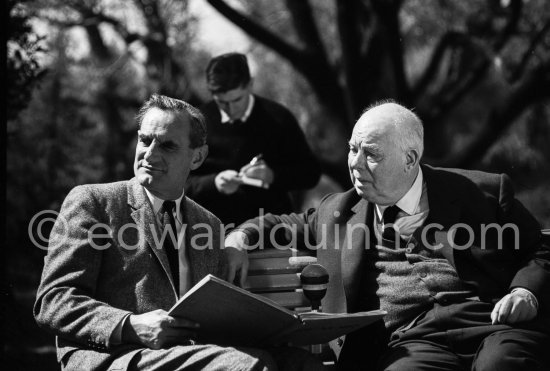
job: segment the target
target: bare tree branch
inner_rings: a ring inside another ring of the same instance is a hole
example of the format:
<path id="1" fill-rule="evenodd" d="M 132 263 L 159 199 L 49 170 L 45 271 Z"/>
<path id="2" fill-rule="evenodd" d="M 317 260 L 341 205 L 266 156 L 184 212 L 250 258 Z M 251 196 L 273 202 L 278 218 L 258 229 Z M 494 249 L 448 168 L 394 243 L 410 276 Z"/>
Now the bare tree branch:
<path id="1" fill-rule="evenodd" d="M 337 22 L 342 53 L 342 63 L 344 79 L 347 89 L 345 89 L 348 116 L 352 117 L 359 113 L 364 105 L 361 92 L 366 86 L 366 79 L 365 66 L 367 62 L 363 60 L 361 53 L 362 35 L 362 31 L 361 26 L 367 23 L 361 18 L 363 14 L 362 9 L 365 6 L 361 0 L 336 1 Z"/>
<path id="2" fill-rule="evenodd" d="M 529 46 L 524 53 L 520 61 L 520 62 L 512 72 L 509 79 L 510 82 L 516 82 L 523 74 L 527 66 L 531 59 L 535 55 L 535 51 L 538 46 L 544 39 L 545 34 L 550 31 L 550 21 L 547 21 L 539 31 L 535 35 L 532 39 Z"/>
<path id="3" fill-rule="evenodd" d="M 488 71 L 492 61 L 491 56 L 483 44 L 474 40 L 466 40 L 463 45 L 468 45 L 468 48 L 462 50 L 462 54 L 471 54 L 467 58 L 478 58 L 462 70 L 464 70 L 464 75 L 460 76 L 452 81 L 451 85 L 445 83 L 436 95 L 438 103 L 431 111 L 428 120 L 432 122 L 440 122 L 446 114 L 450 112 L 451 108 L 455 106 L 474 88 L 483 81 L 483 77 Z"/>
<path id="4" fill-rule="evenodd" d="M 400 30 L 400 26 L 399 13 L 402 1 L 372 0 L 373 9 L 379 16 L 381 20 L 381 24 L 386 32 L 389 54 L 391 58 L 395 81 L 395 92 L 398 99 L 407 104 L 411 101 L 410 87 L 407 81 L 404 66 L 403 39 Z"/>
<path id="5" fill-rule="evenodd" d="M 102 13 L 97 13 L 78 21 L 63 21 L 50 17 L 46 16 L 42 17 L 47 20 L 51 24 L 63 28 L 80 27 L 93 26 L 93 25 L 97 26 L 102 23 L 106 23 L 112 25 L 119 34 L 125 41 L 128 45 L 129 44 L 144 37 L 140 34 L 134 33 L 130 33 L 122 23 L 118 20 L 112 17 L 106 15 Z"/>
<path id="6" fill-rule="evenodd" d="M 272 49 L 290 62 L 307 80 L 312 87 L 320 101 L 320 103 L 336 114 L 339 117 L 348 118 L 344 98 L 343 88 L 340 85 L 337 78 L 337 74 L 329 63 L 325 55 L 320 54 L 318 49 L 314 50 L 308 49 L 300 50 L 286 42 L 245 15 L 228 6 L 223 0 L 207 0 L 214 8 L 249 35 Z M 304 6 L 301 11 L 307 10 Z M 302 32 L 311 32 L 302 30 Z"/>
<path id="7" fill-rule="evenodd" d="M 85 20 L 87 22 L 97 22 L 97 24 L 103 22 L 112 25 L 119 34 L 125 41 L 128 45 L 129 44 L 137 40 L 143 39 L 143 36 L 137 33 L 130 33 L 126 27 L 118 20 L 103 13 L 96 13 L 95 15 Z"/>
<path id="8" fill-rule="evenodd" d="M 442 36 L 435 48 L 429 63 L 422 75 L 412 89 L 412 95 L 417 98 L 422 96 L 433 79 L 440 69 L 446 51 L 452 48 L 455 48 L 459 45 L 463 44 L 467 38 L 463 33 L 455 31 L 449 31 Z"/>
<path id="9" fill-rule="evenodd" d="M 154 38 L 158 38 L 159 35 L 161 40 L 165 43 L 167 36 L 167 32 L 166 27 L 159 12 L 158 5 L 158 1 L 144 0 L 134 0 L 137 4 L 142 10 L 149 28 L 150 32 L 155 33 Z"/>
<path id="10" fill-rule="evenodd" d="M 286 5 L 292 16 L 291 18 L 295 29 L 298 35 L 303 42 L 305 49 L 318 56 L 326 60 L 327 60 L 325 49 L 317 28 L 317 26 L 313 17 L 313 11 L 308 0 L 294 1 L 296 0 L 286 0 Z"/>
<path id="11" fill-rule="evenodd" d="M 517 30 L 517 26 L 522 12 L 522 0 L 513 0 L 509 6 L 508 22 L 496 36 L 491 48 L 487 48 L 485 44 L 480 40 L 455 31 L 451 31 L 443 35 L 435 49 L 429 64 L 414 88 L 413 96 L 417 98 L 423 94 L 439 70 L 441 64 L 444 59 L 445 53 L 448 49 L 460 50 L 463 55 L 468 55 L 468 59 L 478 59 L 473 65 L 466 69 L 461 69 L 465 74 L 443 84 L 437 96 L 439 103 L 432 108 L 427 122 L 437 122 L 469 92 L 482 81 L 490 66 L 493 59 L 506 44 Z M 476 53 L 472 54 L 473 49 Z"/>
<path id="12" fill-rule="evenodd" d="M 298 64 L 301 58 L 303 58 L 303 53 L 299 50 L 262 26 L 252 20 L 248 17 L 229 6 L 222 0 L 207 0 L 208 3 L 229 20 L 248 34 L 275 51 L 294 64 Z"/>
<path id="13" fill-rule="evenodd" d="M 512 0 L 509 5 L 510 11 L 508 18 L 508 21 L 501 31 L 497 36 L 495 41 L 493 44 L 493 50 L 497 53 L 503 48 L 510 39 L 513 34 L 517 31 L 517 27 L 522 14 L 523 6 L 523 0 Z"/>
<path id="14" fill-rule="evenodd" d="M 484 155 L 506 130 L 515 122 L 516 118 L 520 115 L 530 106 L 534 103 L 550 98 L 550 64 L 546 64 L 533 69 L 521 82 L 517 84 L 507 96 L 499 102 L 498 106 L 493 109 L 481 131 L 458 153 L 444 161 L 448 166 L 470 167 L 483 158 Z"/>

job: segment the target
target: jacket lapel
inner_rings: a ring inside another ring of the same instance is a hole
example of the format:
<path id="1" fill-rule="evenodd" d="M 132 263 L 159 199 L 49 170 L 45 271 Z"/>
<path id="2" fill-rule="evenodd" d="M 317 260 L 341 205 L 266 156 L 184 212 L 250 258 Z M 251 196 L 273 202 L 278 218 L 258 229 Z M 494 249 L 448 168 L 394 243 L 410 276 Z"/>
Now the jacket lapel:
<path id="1" fill-rule="evenodd" d="M 189 261 L 192 283 L 194 285 L 209 273 L 216 273 L 219 262 L 218 249 L 215 245 L 221 243 L 217 235 L 220 231 L 216 226 L 206 223 L 204 217 L 196 206 L 187 196 L 182 201 L 182 215 L 185 231 L 185 250 Z"/>
<path id="2" fill-rule="evenodd" d="M 151 249 L 157 258 L 165 273 L 169 281 L 173 291 L 177 298 L 177 294 L 170 268 L 168 258 L 159 241 L 160 241 L 162 234 L 156 220 L 153 209 L 148 199 L 144 189 L 134 177 L 128 183 L 128 203 L 132 210 L 131 215 L 139 231 L 143 234 L 143 238 L 140 238 L 140 243 Z"/>
<path id="3" fill-rule="evenodd" d="M 422 169 L 427 188 L 429 208 L 429 212 L 428 217 L 424 224 L 424 228 L 429 227 L 435 231 L 434 238 L 434 246 L 442 244 L 441 252 L 453 266 L 455 266 L 454 255 L 455 250 L 452 246 L 453 236 L 448 235 L 452 226 L 456 225 L 459 221 L 461 209 L 459 201 L 459 195 L 452 182 L 448 182 L 438 174 L 436 169 L 426 165 L 422 165 Z"/>
<path id="4" fill-rule="evenodd" d="M 341 269 L 344 288 L 348 307 L 348 311 L 352 310 L 355 306 L 365 261 L 365 254 L 370 248 L 370 236 L 372 225 L 372 218 L 367 217 L 371 212 L 372 204 L 361 198 L 358 203 L 351 209 L 351 215 L 347 223 L 343 225 L 345 236 L 344 242 L 341 246 L 342 250 Z"/>

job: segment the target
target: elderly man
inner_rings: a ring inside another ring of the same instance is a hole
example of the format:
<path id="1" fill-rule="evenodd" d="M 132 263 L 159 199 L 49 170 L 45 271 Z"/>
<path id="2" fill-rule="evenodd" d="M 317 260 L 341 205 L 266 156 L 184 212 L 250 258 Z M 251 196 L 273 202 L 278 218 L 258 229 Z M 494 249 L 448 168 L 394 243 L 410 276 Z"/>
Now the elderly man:
<path id="1" fill-rule="evenodd" d="M 260 211 L 276 213 L 287 213 L 293 211 L 289 191 L 305 189 L 315 186 L 320 176 L 320 168 L 318 162 L 312 153 L 294 116 L 289 110 L 280 104 L 252 93 L 252 81 L 246 56 L 239 53 L 228 53 L 212 58 L 206 69 L 207 85 L 214 99 L 201 108 L 205 115 L 209 134 L 210 154 L 203 166 L 190 176 L 187 188 L 189 196 L 218 216 L 223 223 L 236 225 L 246 220 L 260 215 Z M 241 171 L 247 169 L 253 172 L 252 177 L 262 180 L 266 188 L 252 186 L 242 183 Z M 262 155 L 262 161 L 252 168 L 246 166 L 258 155 Z"/>
<path id="2" fill-rule="evenodd" d="M 140 109 L 137 119 L 139 127 L 134 166 L 135 178 L 124 182 L 78 186 L 66 198 L 50 237 L 50 249 L 47 256 L 34 310 L 39 325 L 57 336 L 58 359 L 64 370 L 168 370 L 209 369 L 248 370 L 276 369 L 276 362 L 267 352 L 256 349 L 238 349 L 194 342 L 194 336 L 200 325 L 182 318 L 171 317 L 167 312 L 186 291 L 207 274 L 223 277 L 227 274 L 227 259 L 220 247 L 220 239 L 224 234 L 220 221 L 211 213 L 185 196 L 184 185 L 190 171 L 199 168 L 207 155 L 206 130 L 203 116 L 197 109 L 182 101 L 154 94 Z M 301 360 L 295 359 L 294 366 L 299 368 Z"/>
<path id="3" fill-rule="evenodd" d="M 489 370 L 548 369 L 550 288 L 550 251 L 542 245 L 539 224 L 515 198 L 508 176 L 465 170 L 436 168 L 419 164 L 423 151 L 423 128 L 420 120 L 412 111 L 392 102 L 386 102 L 366 110 L 355 125 L 349 145 L 348 165 L 354 188 L 345 193 L 328 195 L 317 208 L 304 213 L 278 216 L 270 214 L 243 225 L 227 237 L 226 244 L 244 250 L 257 244 L 260 237 L 276 239 L 276 244 L 302 243 L 317 249 L 318 260 L 329 270 L 330 281 L 322 309 L 333 312 L 351 312 L 381 308 L 388 312 L 383 322 L 351 334 L 332 345 L 339 356 L 339 365 L 343 370 L 364 369 L 397 370 L 457 370 L 462 369 Z M 241 269 L 241 276 L 246 276 L 246 255 L 241 253 L 242 261 L 235 261 L 235 269 Z"/>

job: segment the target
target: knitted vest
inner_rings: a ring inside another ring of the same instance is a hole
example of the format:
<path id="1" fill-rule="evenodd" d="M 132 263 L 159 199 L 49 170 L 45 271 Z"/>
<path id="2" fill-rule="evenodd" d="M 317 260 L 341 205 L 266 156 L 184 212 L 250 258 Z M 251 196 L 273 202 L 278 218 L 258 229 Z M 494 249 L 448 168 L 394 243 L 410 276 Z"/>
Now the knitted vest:
<path id="1" fill-rule="evenodd" d="M 407 324 L 424 311 L 430 309 L 435 301 L 445 304 L 450 301 L 462 300 L 477 294 L 458 278 L 456 271 L 440 253 L 423 245 L 420 238 L 423 227 L 417 229 L 411 238 L 407 241 L 400 240 L 395 242 L 382 239 L 379 233 L 371 234 L 370 248 L 366 254 L 366 265 L 361 286 L 363 291 L 360 301 L 360 306 L 366 309 L 379 308 L 388 312 L 384 319 L 386 329 L 391 332 Z"/>

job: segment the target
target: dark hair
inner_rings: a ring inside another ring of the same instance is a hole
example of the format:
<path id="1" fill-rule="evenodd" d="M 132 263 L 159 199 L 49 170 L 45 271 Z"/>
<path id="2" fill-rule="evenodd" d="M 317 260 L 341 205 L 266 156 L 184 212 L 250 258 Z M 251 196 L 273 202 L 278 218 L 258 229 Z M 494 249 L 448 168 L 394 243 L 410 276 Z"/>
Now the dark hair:
<path id="1" fill-rule="evenodd" d="M 179 113 L 184 112 L 187 114 L 190 120 L 190 135 L 189 133 L 190 148 L 194 149 L 206 144 L 207 131 L 204 117 L 200 110 L 186 102 L 180 100 L 157 94 L 153 94 L 141 107 L 136 116 L 136 120 L 140 129 L 142 124 L 143 119 L 147 112 L 153 108 L 157 108 L 166 111 L 170 111 Z"/>
<path id="2" fill-rule="evenodd" d="M 208 89 L 213 93 L 220 93 L 244 86 L 250 82 L 251 78 L 246 55 L 239 53 L 226 53 L 212 59 L 207 66 L 206 71 L 206 77 Z"/>

